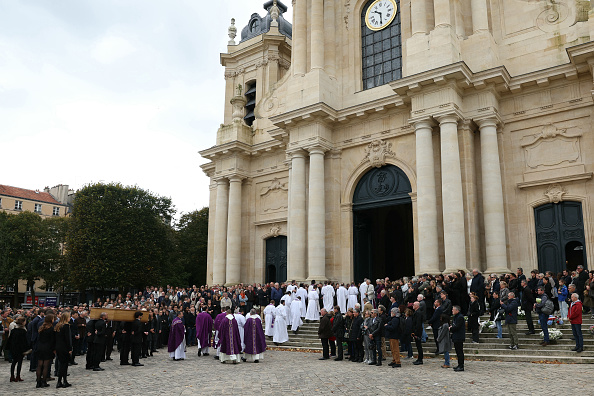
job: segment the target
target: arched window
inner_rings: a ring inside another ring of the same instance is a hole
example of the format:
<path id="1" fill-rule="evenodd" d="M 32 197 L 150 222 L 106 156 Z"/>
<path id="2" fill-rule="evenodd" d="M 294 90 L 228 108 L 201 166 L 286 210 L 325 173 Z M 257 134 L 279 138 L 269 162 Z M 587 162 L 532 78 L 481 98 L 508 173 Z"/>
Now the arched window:
<path id="1" fill-rule="evenodd" d="M 362 8 L 361 19 L 362 69 L 363 89 L 368 89 L 383 85 L 402 77 L 402 60 L 400 3 L 399 0 L 371 0 Z M 392 3 L 394 1 L 397 7 L 396 15 L 390 24 L 380 30 L 375 31 L 368 28 L 366 21 L 367 10 L 378 3 Z"/>

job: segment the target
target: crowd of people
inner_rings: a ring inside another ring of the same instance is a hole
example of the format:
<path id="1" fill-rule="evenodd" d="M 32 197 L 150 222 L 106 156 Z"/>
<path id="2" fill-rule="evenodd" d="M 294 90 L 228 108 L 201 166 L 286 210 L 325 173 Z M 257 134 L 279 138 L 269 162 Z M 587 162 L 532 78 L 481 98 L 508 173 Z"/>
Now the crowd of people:
<path id="1" fill-rule="evenodd" d="M 37 374 L 37 387 L 49 387 L 53 365 L 58 388 L 69 387 L 67 367 L 78 364 L 75 357 L 86 356 L 87 370 L 102 371 L 101 363 L 112 360 L 111 355 L 116 347 L 120 355 L 120 365 L 144 366 L 141 362 L 165 347 L 173 360 L 184 360 L 189 347 L 197 346 L 198 356 L 209 356 L 211 348 L 220 362 L 260 361 L 266 348 L 266 335 L 277 346 L 289 341 L 289 331 L 297 334 L 304 322 L 319 322 L 318 334 L 323 348 L 322 359 L 346 360 L 378 365 L 387 358 L 386 339 L 392 351 L 404 352 L 406 359 L 413 359 L 413 342 L 418 353 L 414 365 L 423 365 L 423 343 L 428 341 L 426 325 L 430 326 L 436 354 L 444 354 L 444 368 L 449 368 L 452 344 L 457 356 L 456 371 L 464 371 L 464 344 L 467 328 L 472 334 L 472 342 L 479 342 L 479 317 L 489 311 L 501 339 L 503 323 L 509 328 L 511 350 L 519 348 L 516 328 L 519 307 L 524 311 L 529 335 L 535 332 L 531 311 L 535 311 L 544 334 L 542 346 L 549 344 L 547 325 L 548 316 L 556 312 L 571 323 L 576 343 L 575 352 L 583 352 L 582 312 L 590 312 L 594 318 L 594 274 L 579 266 L 574 273 L 551 274 L 532 271 L 528 278 L 519 267 L 515 273 L 484 276 L 478 271 L 433 275 L 426 274 L 392 281 L 388 278 L 349 284 L 329 282 L 305 284 L 296 282 L 226 286 L 148 287 L 143 291 L 98 300 L 91 306 L 84 304 L 72 307 L 17 309 L 4 307 L 1 316 L 2 350 L 11 367 L 10 382 L 22 382 L 21 370 L 24 359 L 29 360 L 29 370 Z M 109 309 L 133 310 L 134 320 L 117 322 L 109 319 Z M 401 367 L 400 353 L 392 353 L 391 367 Z M 90 319 L 91 307 L 100 312 L 99 318 Z"/>

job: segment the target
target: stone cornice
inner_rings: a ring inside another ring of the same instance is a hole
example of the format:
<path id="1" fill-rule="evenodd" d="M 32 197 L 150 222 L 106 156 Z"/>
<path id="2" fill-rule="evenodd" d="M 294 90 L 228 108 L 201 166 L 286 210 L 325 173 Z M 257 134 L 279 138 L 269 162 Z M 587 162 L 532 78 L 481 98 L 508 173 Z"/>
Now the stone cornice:
<path id="1" fill-rule="evenodd" d="M 322 120 L 333 122 L 337 120 L 338 115 L 337 111 L 330 106 L 322 102 L 320 102 L 315 104 L 274 116 L 270 117 L 270 121 L 279 128 L 285 128 L 300 124 L 301 123 L 308 123 L 313 121 Z"/>
<path id="2" fill-rule="evenodd" d="M 227 62 L 232 61 L 251 56 L 252 55 L 262 53 L 262 45 L 275 44 L 279 46 L 284 43 L 287 45 L 286 49 L 290 51 L 291 45 L 291 39 L 281 34 L 273 35 L 269 33 L 266 33 L 259 36 L 257 36 L 245 42 L 248 45 L 243 45 L 244 43 L 234 46 L 229 46 L 228 49 L 235 51 L 220 54 L 220 59 L 221 65 L 226 66 Z"/>
<path id="3" fill-rule="evenodd" d="M 214 159 L 217 157 L 236 154 L 240 153 L 244 155 L 250 155 L 252 146 L 238 141 L 234 141 L 227 143 L 211 147 L 211 148 L 200 151 L 199 152 L 200 155 L 205 158 Z"/>

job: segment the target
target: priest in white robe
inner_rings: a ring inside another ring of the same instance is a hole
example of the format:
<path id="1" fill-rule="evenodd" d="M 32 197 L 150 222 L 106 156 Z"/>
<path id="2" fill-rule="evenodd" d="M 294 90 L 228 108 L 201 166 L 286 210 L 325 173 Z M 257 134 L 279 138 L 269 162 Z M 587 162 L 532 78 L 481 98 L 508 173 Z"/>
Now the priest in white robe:
<path id="1" fill-rule="evenodd" d="M 275 308 L 274 313 L 274 330 L 273 341 L 276 345 L 281 344 L 289 340 L 287 329 L 287 323 L 288 317 L 286 308 L 284 304 L 284 300 L 281 300 L 281 303 Z"/>
<path id="2" fill-rule="evenodd" d="M 242 352 L 245 347 L 244 338 L 244 327 L 246 322 L 246 318 L 239 312 L 239 308 L 236 308 L 234 316 L 237 322 L 240 335 L 242 350 Z"/>
<path id="3" fill-rule="evenodd" d="M 291 329 L 296 335 L 299 328 L 303 323 L 301 319 L 301 304 L 300 297 L 297 296 L 295 300 L 291 303 L 291 307 L 290 313 L 291 311 L 290 321 Z"/>
<path id="4" fill-rule="evenodd" d="M 367 290 L 367 279 L 365 279 L 361 284 L 359 287 L 359 295 L 360 301 L 361 306 L 364 306 L 365 300 L 368 297 L 366 296 Z"/>
<path id="5" fill-rule="evenodd" d="M 326 282 L 326 285 L 322 288 L 323 302 L 323 306 L 326 310 L 328 312 L 333 312 L 334 302 L 335 291 L 334 288 L 330 282 Z"/>
<path id="6" fill-rule="evenodd" d="M 291 305 L 292 301 L 291 292 L 286 292 L 286 293 L 281 299 L 281 301 L 285 301 L 285 306 L 287 310 L 287 317 L 290 318 L 291 316 Z"/>
<path id="7" fill-rule="evenodd" d="M 313 285 L 313 289 L 309 292 L 308 297 L 308 301 L 307 310 L 305 318 L 306 320 L 315 321 L 319 321 L 320 317 L 319 296 L 316 285 Z"/>
<path id="8" fill-rule="evenodd" d="M 357 304 L 357 297 L 359 293 L 359 291 L 357 288 L 354 283 L 349 287 L 348 292 L 348 294 L 347 309 L 352 308 L 354 309 L 356 304 Z"/>
<path id="9" fill-rule="evenodd" d="M 275 312 L 274 300 L 271 300 L 270 303 L 263 311 L 264 316 L 265 320 L 265 335 L 271 337 L 273 337 L 274 333 L 274 326 L 273 328 L 274 320 L 274 310 Z"/>
<path id="10" fill-rule="evenodd" d="M 301 317 L 304 318 L 306 314 L 307 308 L 306 301 L 308 294 L 308 293 L 304 287 L 302 283 L 296 293 L 297 296 L 300 297 L 301 307 Z"/>
<path id="11" fill-rule="evenodd" d="M 345 287 L 342 283 L 336 291 L 337 303 L 337 304 L 340 308 L 341 312 L 342 312 L 346 313 L 347 309 L 348 290 Z"/>

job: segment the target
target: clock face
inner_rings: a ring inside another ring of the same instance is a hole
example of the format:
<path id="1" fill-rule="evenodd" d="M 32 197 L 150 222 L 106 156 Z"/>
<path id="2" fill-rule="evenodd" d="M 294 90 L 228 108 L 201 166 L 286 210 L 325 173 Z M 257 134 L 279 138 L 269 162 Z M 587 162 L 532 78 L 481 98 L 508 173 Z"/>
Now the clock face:
<path id="1" fill-rule="evenodd" d="M 395 0 L 375 0 L 367 10 L 365 19 L 367 27 L 371 30 L 376 31 L 381 30 L 388 26 L 392 22 L 396 15 L 397 11 L 397 6 Z"/>

